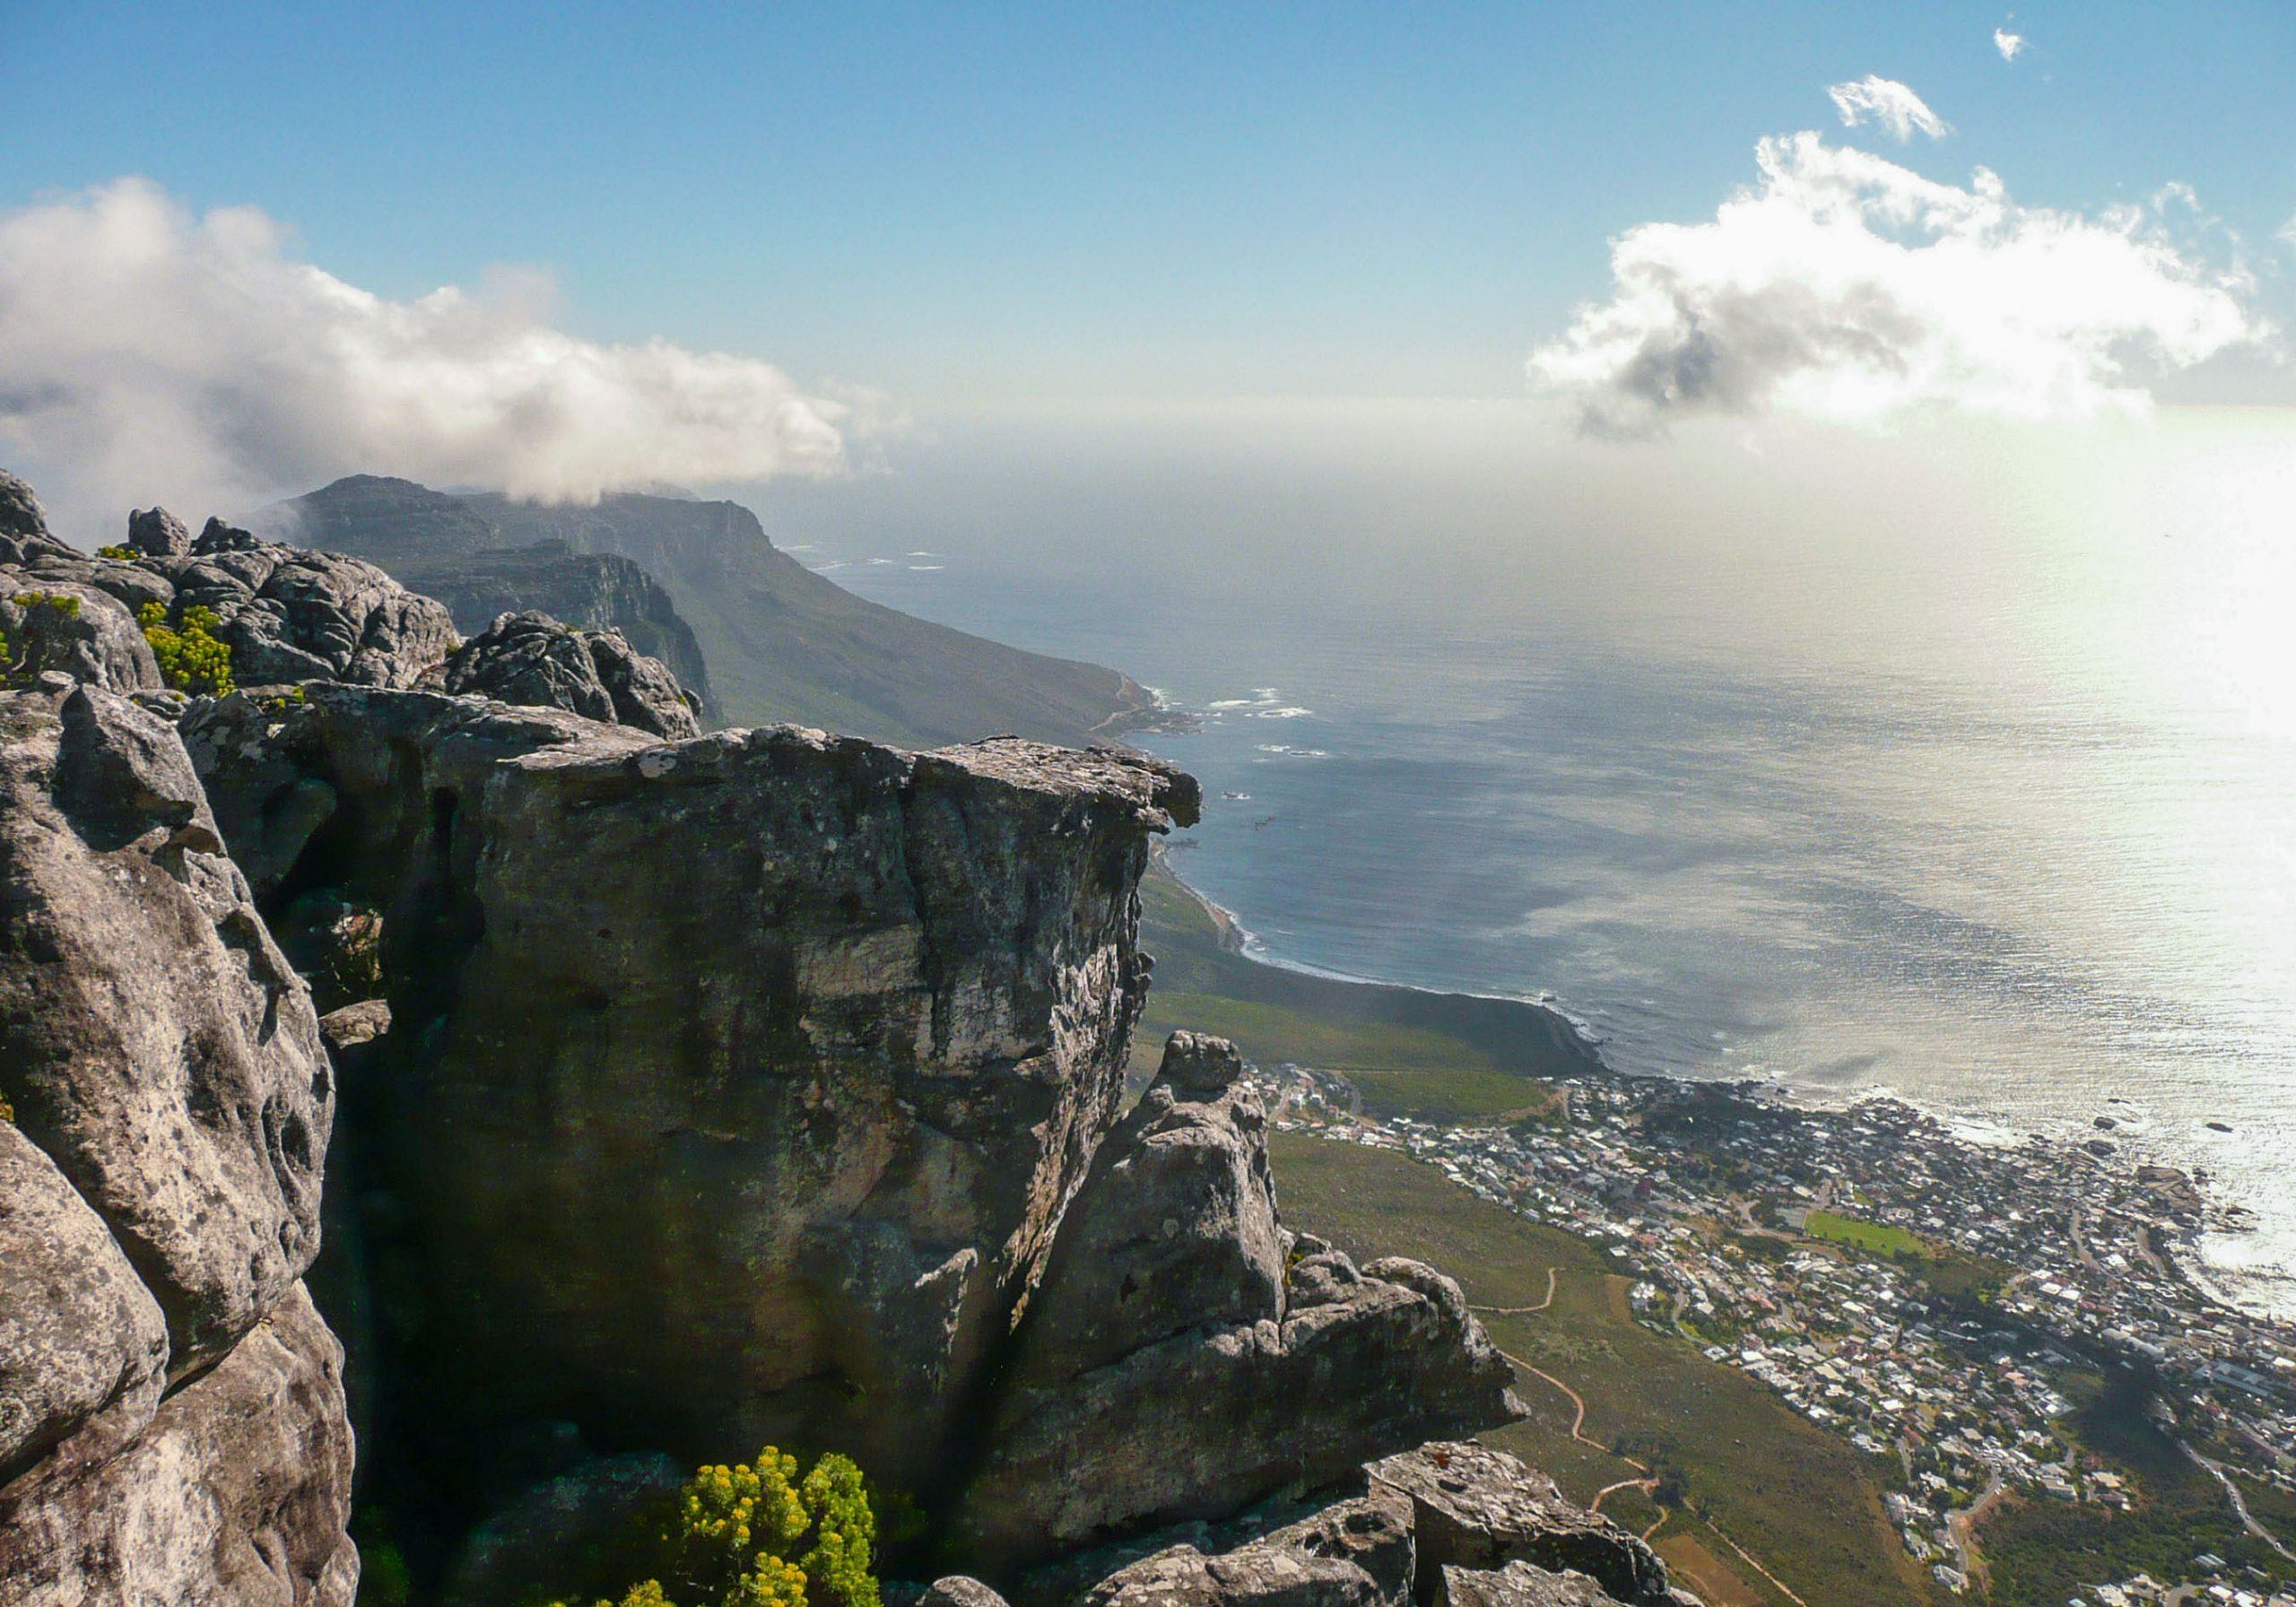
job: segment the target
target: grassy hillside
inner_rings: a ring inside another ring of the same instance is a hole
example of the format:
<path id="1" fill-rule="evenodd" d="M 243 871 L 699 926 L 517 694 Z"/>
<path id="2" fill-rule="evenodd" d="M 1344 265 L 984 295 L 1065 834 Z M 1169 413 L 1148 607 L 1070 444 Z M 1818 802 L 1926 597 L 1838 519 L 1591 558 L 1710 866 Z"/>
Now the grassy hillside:
<path id="1" fill-rule="evenodd" d="M 1143 882 L 1143 945 L 1158 961 L 1137 1051 L 1150 1061 L 1167 1031 L 1184 1027 L 1233 1038 L 1251 1058 L 1268 1064 L 1292 1062 L 1347 1073 L 1374 1114 L 1412 1114 L 1435 1121 L 1463 1121 L 1543 1108 L 1550 1095 L 1541 1079 L 1586 1071 L 1596 1062 L 1559 1016 L 1520 1003 L 1330 979 L 1260 964 L 1233 951 L 1212 913 L 1161 864 Z"/>
<path id="2" fill-rule="evenodd" d="M 1557 1385 L 1525 1371 L 1518 1386 L 1534 1416 L 1485 1438 L 1548 1471 L 1581 1503 L 1618 1481 L 1640 1476 L 1625 1456 L 1647 1464 L 1661 1481 L 1658 1507 L 1641 1490 L 1620 1490 L 1604 1499 L 1604 1511 L 1639 1530 L 1658 1523 L 1651 1541 L 1709 1602 L 1794 1605 L 1762 1568 L 1812 1606 L 1924 1607 L 1946 1600 L 1897 1542 L 1882 1509 L 1879 1470 L 1847 1443 L 1808 1423 L 1753 1379 L 1708 1360 L 1687 1342 L 1640 1328 L 1629 1316 L 1623 1280 L 1586 1240 L 1518 1218 L 1455 1186 L 1432 1168 L 1395 1153 L 1280 1133 L 1272 1142 L 1279 1196 L 1287 1223 L 1325 1235 L 1358 1255 L 1405 1254 L 1428 1260 L 1459 1280 L 1474 1305 L 1505 1308 L 1540 1305 L 1553 1268 L 1552 1300 L 1539 1311 L 1485 1312 L 1485 1325 L 1501 1349 L 1585 1399 L 1584 1444 L 1570 1434 L 1575 1407 Z"/>

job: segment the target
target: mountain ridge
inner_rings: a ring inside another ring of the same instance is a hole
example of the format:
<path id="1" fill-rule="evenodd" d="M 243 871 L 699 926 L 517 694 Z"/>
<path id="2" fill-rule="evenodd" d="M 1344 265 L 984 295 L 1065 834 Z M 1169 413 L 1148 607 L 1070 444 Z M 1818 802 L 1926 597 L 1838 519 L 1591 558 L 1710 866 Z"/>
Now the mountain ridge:
<path id="1" fill-rule="evenodd" d="M 1155 698 L 1131 677 L 1106 666 L 1036 654 L 911 616 L 848 592 L 774 545 L 753 512 L 737 503 L 642 492 L 613 493 L 591 505 L 529 503 L 491 492 L 444 492 L 389 477 L 357 474 L 263 511 L 257 524 L 312 544 L 351 552 L 385 567 L 420 590 L 470 592 L 483 575 L 497 597 L 509 595 L 501 571 L 513 556 L 540 571 L 608 557 L 634 562 L 674 604 L 678 625 L 691 631 L 707 673 L 658 641 L 632 643 L 668 662 L 728 725 L 802 724 L 919 748 L 1006 734 L 1077 747 L 1109 739 L 1153 716 Z M 570 621 L 632 632 L 629 619 Z M 537 553 L 545 543 L 560 543 L 566 556 L 552 561 Z M 519 602 L 568 617 L 545 600 Z"/>

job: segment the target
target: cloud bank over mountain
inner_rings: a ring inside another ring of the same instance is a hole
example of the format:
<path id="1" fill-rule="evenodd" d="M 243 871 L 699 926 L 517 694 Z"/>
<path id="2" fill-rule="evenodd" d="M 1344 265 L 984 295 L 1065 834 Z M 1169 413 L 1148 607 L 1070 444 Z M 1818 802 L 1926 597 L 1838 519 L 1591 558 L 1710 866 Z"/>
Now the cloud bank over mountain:
<path id="1" fill-rule="evenodd" d="M 173 500 L 190 513 L 229 508 L 361 469 L 401 473 L 435 484 L 481 483 L 535 499 L 587 500 L 617 487 L 657 481 L 718 482 L 838 473 L 846 463 L 847 405 L 804 391 L 783 370 L 752 358 L 666 343 L 607 344 L 575 337 L 552 325 L 549 280 L 535 272 L 501 270 L 474 291 L 448 286 L 407 301 L 375 295 L 292 256 L 283 225 L 251 207 L 195 213 L 151 183 L 133 178 L 0 216 L 0 458 L 39 482 L 65 529 L 81 536 L 112 525 L 133 501 Z"/>
<path id="2" fill-rule="evenodd" d="M 1564 333 L 1533 352 L 1528 369 L 1538 389 L 1575 402 L 1594 433 L 1647 434 L 1677 415 L 1780 412 L 1873 426 L 1932 408 L 2039 421 L 2147 408 L 2150 381 L 2274 334 L 2254 305 L 2256 281 L 2191 208 L 2126 205 L 2092 214 L 2018 204 L 1995 173 L 1979 167 L 1966 187 L 1931 180 L 1895 162 L 1805 133 L 1760 142 L 1757 182 L 1728 197 L 1709 222 L 1639 224 L 1613 240 L 1610 297 L 1579 307 Z"/>

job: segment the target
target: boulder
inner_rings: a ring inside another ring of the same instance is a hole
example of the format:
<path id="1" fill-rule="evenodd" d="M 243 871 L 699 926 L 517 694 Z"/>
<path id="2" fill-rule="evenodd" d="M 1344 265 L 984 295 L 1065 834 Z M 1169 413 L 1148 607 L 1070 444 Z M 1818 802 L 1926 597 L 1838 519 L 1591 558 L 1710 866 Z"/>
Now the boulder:
<path id="1" fill-rule="evenodd" d="M 1178 1520 L 1226 1516 L 1286 1486 L 1310 1488 L 1353 1474 L 1362 1460 L 1441 1434 L 1483 1429 L 1518 1416 L 1509 1368 L 1471 1316 L 1456 1284 L 1418 1263 L 1388 1259 L 1361 1269 L 1332 1248 L 1294 1259 L 1295 1242 L 1279 1226 L 1258 1099 L 1234 1081 L 1241 1061 L 1224 1041 L 1176 1034 L 1160 1076 L 1106 1142 L 1062 1227 L 991 1419 L 978 1470 L 956 1506 L 957 1543 L 978 1563 L 1008 1569 Z"/>
<path id="2" fill-rule="evenodd" d="M 173 558 L 189 553 L 194 541 L 186 523 L 161 507 L 132 511 L 129 518 L 126 545 L 145 557 Z"/>
<path id="3" fill-rule="evenodd" d="M 1553 1573 L 1517 1559 L 1496 1570 L 1477 1570 L 1446 1565 L 1440 1570 L 1440 1588 L 1434 1607 L 1622 1607 L 1621 1603 L 1589 1576 L 1574 1571 Z"/>
<path id="4" fill-rule="evenodd" d="M 657 1446 L 689 1464 L 751 1454 L 761 1444 L 837 1446 L 925 1497 L 958 1461 L 950 1440 L 1114 1114 L 1147 969 L 1136 950 L 1136 888 L 1151 834 L 1196 806 L 1194 784 L 1149 760 L 1004 741 L 919 755 L 784 726 L 663 743 L 626 727 L 465 698 L 313 684 L 305 703 L 277 711 L 245 697 L 204 702 L 186 721 L 209 791 L 259 890 L 321 886 L 381 911 L 388 1031 L 373 1085 L 388 1092 L 366 1177 L 404 1208 L 374 1249 L 413 1290 L 406 1351 L 387 1369 L 422 1406 L 415 1456 L 440 1481 L 477 1481 L 506 1429 L 570 1420 L 594 1443 Z"/>
<path id="5" fill-rule="evenodd" d="M 107 1229 L 51 1161 L 9 1122 L 0 1119 L 0 1487 L 67 1439 L 87 1455 L 142 1429 L 158 1405 L 169 1352 L 161 1312 Z M 82 1435 L 103 1414 L 114 1420 L 113 1434 Z"/>
<path id="6" fill-rule="evenodd" d="M 663 1506 L 686 1481 L 687 1472 L 665 1455 L 630 1452 L 620 1455 L 586 1457 L 563 1472 L 535 1483 L 475 1528 L 459 1547 L 438 1596 L 443 1607 L 514 1607 L 546 1597 L 613 1588 L 612 1580 L 627 1577 L 630 1565 L 615 1553 L 628 1551 L 631 1526 L 649 1508 Z"/>
<path id="7" fill-rule="evenodd" d="M 1338 1503 L 1300 1523 L 1217 1555 L 1208 1556 L 1192 1545 L 1176 1546 L 1133 1564 L 1102 1580 L 1084 1597 L 1086 1607 L 1409 1607 L 1416 1565 L 1409 1505 L 1383 1494 Z"/>
<path id="8" fill-rule="evenodd" d="M 1075 1377 L 1209 1321 L 1245 1327 L 1283 1316 L 1286 1242 L 1279 1220 L 1265 1143 L 1265 1116 L 1256 1095 L 1231 1087 L 1241 1073 L 1241 1056 L 1230 1041 L 1180 1031 L 1168 1041 L 1158 1079 L 1109 1135 L 1088 1186 L 1065 1221 L 1033 1309 L 1020 1366 L 1032 1377 Z"/>
<path id="9" fill-rule="evenodd" d="M 343 1412 L 340 1349 L 298 1284 L 213 1368 L 173 1390 L 132 1441 L 100 1459 L 56 1457 L 0 1490 L 0 1607 L 48 1607 L 64 1603 L 162 1603 L 187 1607 L 350 1607 L 358 1586 L 358 1556 L 347 1535 L 353 1444 Z"/>
<path id="10" fill-rule="evenodd" d="M 1570 1503 L 1550 1479 L 1506 1453 L 1472 1441 L 1429 1445 L 1376 1463 L 1367 1470 L 1375 1487 L 1394 1490 L 1413 1502 L 1422 1567 L 1494 1571 L 1518 1560 L 1553 1571 L 1577 1570 L 1631 1607 L 1672 1607 L 1682 1599 L 1669 1591 L 1665 1565 L 1641 1539 L 1608 1519 Z"/>
<path id="11" fill-rule="evenodd" d="M 75 558 L 75 551 L 49 534 L 43 510 L 35 493 L 23 480 L 0 469 L 0 563 L 22 564 L 45 557 Z"/>
<path id="12" fill-rule="evenodd" d="M 1007 1607 L 1004 1598 L 990 1586 L 970 1576 L 952 1575 L 935 1580 L 918 1597 L 915 1607 Z"/>
<path id="13" fill-rule="evenodd" d="M 308 991 L 271 941 L 244 879 L 227 857 L 189 760 L 173 728 L 122 697 L 83 686 L 0 695 L 0 1087 L 24 1136 L 43 1150 L 109 1229 L 167 1317 L 171 1380 L 218 1360 L 300 1278 L 317 1249 L 319 1183 L 335 1093 Z"/>
<path id="14" fill-rule="evenodd" d="M 635 652 L 617 633 L 578 629 L 535 612 L 500 615 L 488 630 L 465 642 L 448 659 L 443 670 L 443 689 L 451 694 L 483 697 L 517 705 L 557 708 L 601 722 L 622 725 L 674 740 L 700 734 L 694 709 L 666 665 Z"/>
<path id="15" fill-rule="evenodd" d="M 42 672 L 59 672 L 88 683 L 123 692 L 157 690 L 162 685 L 157 662 L 135 618 L 122 603 L 96 585 L 59 576 L 44 579 L 24 569 L 0 566 L 0 636 L 7 645 L 0 658 L 0 679 L 7 678 L 13 665 L 16 679 L 28 682 Z M 74 557 L 72 566 L 88 568 Z"/>

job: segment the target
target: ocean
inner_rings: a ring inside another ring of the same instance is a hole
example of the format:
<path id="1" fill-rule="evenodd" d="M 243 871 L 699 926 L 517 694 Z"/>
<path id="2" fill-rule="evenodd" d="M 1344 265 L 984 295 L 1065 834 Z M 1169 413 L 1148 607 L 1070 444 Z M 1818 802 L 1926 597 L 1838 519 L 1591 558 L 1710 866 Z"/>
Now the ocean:
<path id="1" fill-rule="evenodd" d="M 1028 646 L 1119 665 L 1198 717 L 1197 731 L 1142 739 L 1204 780 L 1205 820 L 1173 841 L 1174 867 L 1244 925 L 1262 958 L 1355 977 L 1543 1000 L 1578 1021 L 1621 1070 L 1771 1082 L 1787 1098 L 1831 1104 L 1886 1090 L 1979 1134 L 2106 1138 L 2128 1155 L 2202 1170 L 2227 1206 L 2205 1244 L 2207 1280 L 2240 1303 L 2296 1316 L 2296 471 L 2286 433 L 2237 421 L 2027 473 L 2005 448 L 1943 493 L 1884 456 L 1843 471 L 1886 481 L 1867 495 L 1747 492 L 1733 512 L 1614 514 L 1598 540 L 1577 526 L 1591 497 L 1486 496 L 1439 534 L 1380 542 L 1365 528 L 1441 516 L 1437 491 L 1326 515 L 1327 543 L 1299 536 L 1300 510 L 1249 483 L 1174 485 L 1191 524 L 1185 540 L 1043 540 L 1056 510 L 1008 509 L 1013 543 L 990 521 L 931 541 L 852 526 L 792 535 L 808 561 L 878 601 Z M 1284 536 L 1253 537 L 1248 499 Z M 1123 492 L 1154 497 L 1145 470 Z"/>

